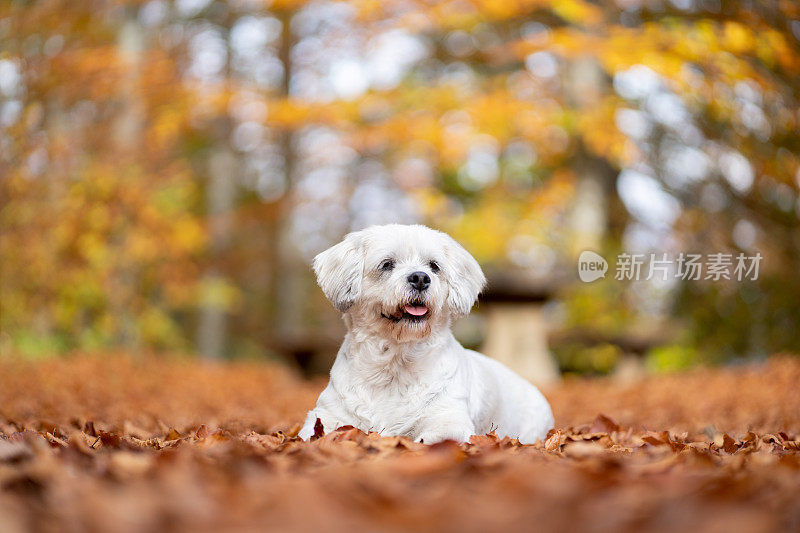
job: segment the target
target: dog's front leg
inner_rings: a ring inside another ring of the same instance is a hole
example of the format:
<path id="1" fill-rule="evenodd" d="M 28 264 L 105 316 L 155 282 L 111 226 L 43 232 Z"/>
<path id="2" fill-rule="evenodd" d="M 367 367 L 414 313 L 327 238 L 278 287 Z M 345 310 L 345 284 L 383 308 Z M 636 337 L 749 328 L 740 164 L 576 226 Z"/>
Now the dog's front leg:
<path id="1" fill-rule="evenodd" d="M 341 407 L 341 400 L 332 383 L 330 382 L 320 395 L 316 405 L 313 409 L 309 411 L 303 426 L 297 436 L 304 440 L 307 440 L 316 434 L 321 437 L 320 433 L 326 434 L 337 429 L 338 427 L 349 424 L 354 425 L 351 420 L 352 416 L 347 416 L 347 412 Z M 317 424 L 318 419 L 322 427 Z"/>

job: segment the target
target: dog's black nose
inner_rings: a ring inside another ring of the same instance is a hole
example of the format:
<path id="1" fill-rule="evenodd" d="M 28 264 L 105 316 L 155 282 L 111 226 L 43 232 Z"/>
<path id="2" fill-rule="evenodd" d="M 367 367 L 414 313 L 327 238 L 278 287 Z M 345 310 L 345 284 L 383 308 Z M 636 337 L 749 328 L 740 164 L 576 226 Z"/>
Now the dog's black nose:
<path id="1" fill-rule="evenodd" d="M 414 272 L 407 277 L 407 280 L 412 287 L 419 291 L 423 291 L 429 287 L 431 280 L 428 274 L 422 271 Z"/>

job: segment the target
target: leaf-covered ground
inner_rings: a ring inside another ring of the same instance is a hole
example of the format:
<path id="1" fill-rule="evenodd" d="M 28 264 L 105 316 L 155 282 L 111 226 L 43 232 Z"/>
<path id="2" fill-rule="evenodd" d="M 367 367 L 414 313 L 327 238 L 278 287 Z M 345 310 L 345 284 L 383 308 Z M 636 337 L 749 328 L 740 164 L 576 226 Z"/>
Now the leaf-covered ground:
<path id="1" fill-rule="evenodd" d="M 778 357 L 763 365 L 658 377 L 624 386 L 608 380 L 575 380 L 545 392 L 556 414 L 556 429 L 544 443 L 528 446 L 490 436 L 475 437 L 471 444 L 418 445 L 403 438 L 382 438 L 345 428 L 308 444 L 292 437 L 325 382 L 304 382 L 280 367 L 251 364 L 212 365 L 197 362 L 115 357 L 79 357 L 33 363 L 0 360 L 0 531 L 245 531 L 256 530 L 391 531 L 584 530 L 643 531 L 788 531 L 800 529 L 800 359 Z"/>

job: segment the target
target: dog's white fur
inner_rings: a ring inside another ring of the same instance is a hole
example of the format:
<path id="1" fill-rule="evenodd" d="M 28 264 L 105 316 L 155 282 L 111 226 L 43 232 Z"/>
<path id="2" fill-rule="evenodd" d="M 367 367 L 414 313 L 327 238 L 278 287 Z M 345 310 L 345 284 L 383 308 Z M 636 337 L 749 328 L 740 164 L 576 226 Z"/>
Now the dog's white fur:
<path id="1" fill-rule="evenodd" d="M 348 234 L 343 241 L 318 255 L 313 264 L 320 287 L 336 308 L 343 312 L 348 331 L 331 370 L 329 383 L 308 415 L 299 436 L 306 440 L 314 434 L 316 421 L 320 420 L 325 433 L 346 425 L 391 436 L 403 435 L 426 444 L 449 439 L 465 442 L 472 436 L 494 431 L 498 437 L 509 436 L 525 444 L 543 439 L 553 424 L 552 412 L 543 395 L 532 385 L 498 362 L 461 346 L 450 332 L 451 320 L 469 312 L 485 283 L 485 278 L 476 260 L 448 235 L 420 225 L 383 225 Z M 429 311 L 422 320 L 397 319 L 398 310 L 411 301 L 423 302 Z M 410 273 L 419 271 L 427 273 L 431 278 L 430 286 L 422 292 L 413 290 L 407 279 Z M 393 269 L 387 268 L 386 260 L 393 260 Z"/>

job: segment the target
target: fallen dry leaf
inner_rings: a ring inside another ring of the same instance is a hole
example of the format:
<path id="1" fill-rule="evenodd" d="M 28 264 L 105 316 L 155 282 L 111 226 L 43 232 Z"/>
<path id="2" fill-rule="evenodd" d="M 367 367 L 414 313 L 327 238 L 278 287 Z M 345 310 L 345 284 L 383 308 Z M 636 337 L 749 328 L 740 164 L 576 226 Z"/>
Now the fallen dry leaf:
<path id="1" fill-rule="evenodd" d="M 194 362 L 146 359 L 76 357 L 32 363 L 1 361 L 0 368 L 0 531 L 199 531 L 279 529 L 297 531 L 467 531 L 540 529 L 545 530 L 673 531 L 677 530 L 776 531 L 796 529 L 800 512 L 800 399 L 800 360 L 780 357 L 760 366 L 655 377 L 622 386 L 608 380 L 572 380 L 545 392 L 556 416 L 556 427 L 543 442 L 527 446 L 492 434 L 473 436 L 468 444 L 446 442 L 428 446 L 403 437 L 385 437 L 346 426 L 324 435 L 318 422 L 311 443 L 296 438 L 306 411 L 313 405 L 325 381 L 305 382 L 279 367 L 246 363 L 208 365 Z"/>

